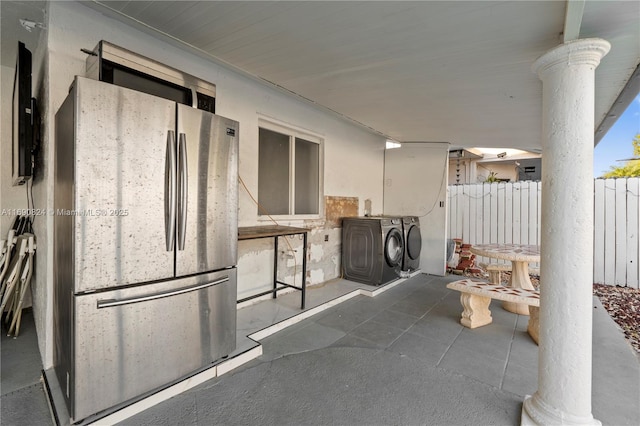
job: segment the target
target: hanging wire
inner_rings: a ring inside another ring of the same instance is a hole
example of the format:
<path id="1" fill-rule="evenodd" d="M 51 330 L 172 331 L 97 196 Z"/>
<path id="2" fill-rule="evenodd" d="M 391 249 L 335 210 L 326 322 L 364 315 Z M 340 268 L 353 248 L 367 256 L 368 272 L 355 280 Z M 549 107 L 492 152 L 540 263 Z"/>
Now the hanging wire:
<path id="1" fill-rule="evenodd" d="M 33 225 L 34 224 L 35 214 L 36 210 L 33 198 L 33 178 L 27 180 L 25 185 L 25 189 L 27 201 L 27 232 L 34 234 L 35 233 Z"/>
<path id="2" fill-rule="evenodd" d="M 631 194 L 636 197 L 640 196 L 639 195 L 630 190 L 625 188 L 624 192 Z M 609 190 L 613 191 L 617 191 L 617 188 L 615 187 L 610 187 L 606 185 L 605 184 L 603 188 Z"/>
<path id="3" fill-rule="evenodd" d="M 256 199 L 249 190 L 240 175 L 238 175 L 239 181 L 251 199 L 256 205 L 260 211 L 270 219 L 275 225 L 280 225 L 269 213 Z M 290 243 L 288 238 L 285 238 L 285 242 L 288 244 L 289 250 L 293 255 L 294 264 L 294 268 L 293 285 L 296 286 L 297 266 L 297 259 L 295 255 L 295 251 L 292 247 Z M 273 254 L 276 256 L 279 254 L 275 253 Z M 304 279 L 307 277 L 303 277 L 303 281 Z"/>
<path id="4" fill-rule="evenodd" d="M 439 190 L 430 209 L 425 213 L 421 215 L 418 215 L 418 217 L 423 218 L 429 215 L 434 209 L 439 200 L 440 195 L 442 192 L 444 186 L 444 182 L 446 181 L 447 168 L 447 164 L 449 156 L 449 152 L 445 150 L 445 154 L 443 172 L 440 184 Z"/>
<path id="5" fill-rule="evenodd" d="M 478 184 L 469 184 L 463 185 L 462 184 L 463 188 L 462 192 L 457 192 L 453 195 L 450 191 L 448 198 L 458 197 L 462 195 L 468 198 L 473 199 L 481 199 L 489 197 L 490 198 L 494 196 L 494 192 L 487 192 L 483 190 L 482 194 L 478 196 L 472 195 L 465 191 L 465 187 L 469 186 L 478 187 L 481 185 L 483 187 L 493 185 L 498 185 L 497 190 L 498 192 L 502 191 L 506 191 L 506 183 L 493 183 L 489 184 L 485 183 L 480 183 Z M 530 193 L 533 189 L 537 192 L 541 192 L 541 188 L 536 181 L 535 187 L 523 188 L 513 186 L 512 189 L 514 191 L 518 191 L 529 190 Z"/>

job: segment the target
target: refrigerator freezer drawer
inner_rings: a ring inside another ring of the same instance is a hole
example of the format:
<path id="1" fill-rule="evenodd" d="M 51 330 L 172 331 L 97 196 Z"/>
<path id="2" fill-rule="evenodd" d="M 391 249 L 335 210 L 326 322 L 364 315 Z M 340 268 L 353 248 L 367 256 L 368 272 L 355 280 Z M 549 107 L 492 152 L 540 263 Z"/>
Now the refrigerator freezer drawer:
<path id="1" fill-rule="evenodd" d="M 236 268 L 177 280 L 114 291 L 74 296 L 74 316 L 80 320 L 75 323 L 73 350 L 75 361 L 71 379 L 72 416 L 76 421 L 133 399 L 155 389 L 161 388 L 213 363 L 234 350 L 236 342 Z"/>

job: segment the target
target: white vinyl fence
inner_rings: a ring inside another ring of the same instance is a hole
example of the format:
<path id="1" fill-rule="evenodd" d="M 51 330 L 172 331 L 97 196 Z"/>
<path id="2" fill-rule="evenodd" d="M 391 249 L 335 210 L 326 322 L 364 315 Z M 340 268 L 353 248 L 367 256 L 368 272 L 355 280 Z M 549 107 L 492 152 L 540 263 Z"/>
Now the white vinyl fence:
<path id="1" fill-rule="evenodd" d="M 467 244 L 511 243 L 540 245 L 541 182 L 511 182 L 452 185 L 448 187 L 449 214 L 448 227 L 448 238 L 460 238 Z M 602 284 L 639 287 L 639 244 L 640 178 L 621 178 L 617 179 L 595 179 L 594 184 L 594 282 Z"/>

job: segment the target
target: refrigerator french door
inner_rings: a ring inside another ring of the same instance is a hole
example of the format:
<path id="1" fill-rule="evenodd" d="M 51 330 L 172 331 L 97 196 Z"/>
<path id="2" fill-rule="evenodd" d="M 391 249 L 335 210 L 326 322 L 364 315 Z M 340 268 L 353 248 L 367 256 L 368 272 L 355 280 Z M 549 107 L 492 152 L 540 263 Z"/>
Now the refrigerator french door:
<path id="1" fill-rule="evenodd" d="M 235 349 L 236 306 L 238 122 L 157 97 L 102 82 L 76 77 L 72 90 L 56 115 L 56 163 L 54 197 L 55 329 L 55 370 L 72 419 L 78 421 L 138 398 L 208 366 Z"/>

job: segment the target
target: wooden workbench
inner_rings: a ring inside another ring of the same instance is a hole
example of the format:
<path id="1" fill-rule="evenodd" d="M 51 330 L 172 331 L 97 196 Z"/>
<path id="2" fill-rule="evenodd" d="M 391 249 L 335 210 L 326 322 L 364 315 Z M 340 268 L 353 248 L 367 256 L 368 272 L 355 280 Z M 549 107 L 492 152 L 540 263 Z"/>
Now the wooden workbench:
<path id="1" fill-rule="evenodd" d="M 301 291 L 301 309 L 305 309 L 306 275 L 307 241 L 308 229 L 304 228 L 293 227 L 277 225 L 269 225 L 265 226 L 238 227 L 238 241 L 265 238 L 274 238 L 274 261 L 273 284 L 273 289 L 263 292 L 238 300 L 239 303 L 269 294 L 272 294 L 273 298 L 277 298 L 277 292 L 287 288 L 292 288 Z M 302 264 L 302 279 L 300 287 L 280 281 L 277 279 L 278 269 L 278 238 L 282 236 L 299 235 L 303 235 Z"/>

